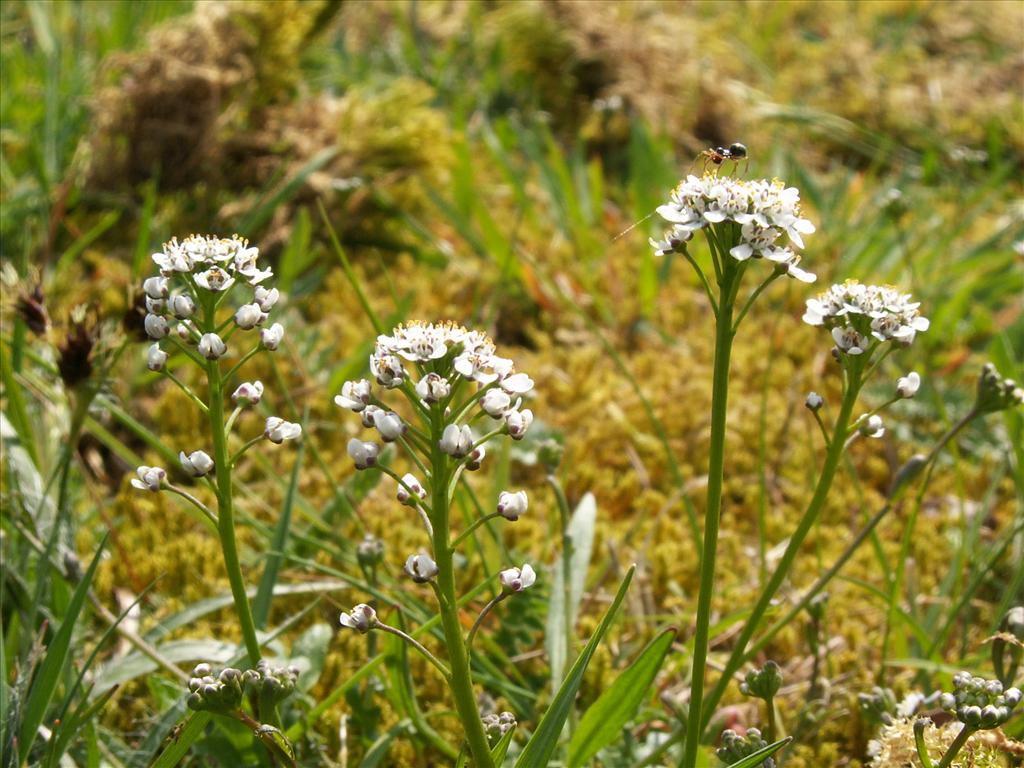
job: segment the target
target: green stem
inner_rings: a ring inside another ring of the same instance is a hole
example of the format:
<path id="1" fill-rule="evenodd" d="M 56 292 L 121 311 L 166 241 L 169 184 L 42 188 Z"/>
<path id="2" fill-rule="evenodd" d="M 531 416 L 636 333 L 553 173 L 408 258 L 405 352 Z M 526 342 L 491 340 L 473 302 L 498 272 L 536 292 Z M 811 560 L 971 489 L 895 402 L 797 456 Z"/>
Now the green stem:
<path id="1" fill-rule="evenodd" d="M 488 521 L 502 516 L 501 513 L 494 512 L 478 518 L 472 523 L 453 540 L 450 547 L 454 550 L 479 527 Z"/>
<path id="2" fill-rule="evenodd" d="M 936 768 L 947 768 L 951 765 L 952 761 L 960 751 L 976 730 L 965 724 L 955 738 Z"/>
<path id="3" fill-rule="evenodd" d="M 729 368 L 733 337 L 733 318 L 735 294 L 735 285 L 739 278 L 739 272 L 726 263 L 725 273 L 720 283 L 720 295 L 719 310 L 716 321 L 716 337 L 713 379 L 708 481 L 705 522 L 692 668 L 690 705 L 681 767 L 693 768 L 696 764 L 702 726 L 702 714 L 706 667 L 709 642 L 711 603 L 713 592 L 723 484 L 726 432 Z"/>
<path id="4" fill-rule="evenodd" d="M 432 664 L 442 675 L 445 679 L 450 681 L 451 673 L 440 660 L 420 643 L 402 630 L 383 623 L 378 623 L 376 628 L 381 631 L 395 635 L 411 646 Z"/>
<path id="5" fill-rule="evenodd" d="M 850 419 L 859 393 L 861 377 L 854 376 L 845 392 L 822 469 L 813 496 L 778 565 L 760 595 L 736 642 L 720 678 L 708 700 L 706 709 L 702 716 L 698 732 L 706 727 L 714 708 L 721 699 L 734 674 L 743 662 L 746 648 L 776 593 L 789 573 L 800 548 L 823 508 L 842 457 Z"/>
<path id="6" fill-rule="evenodd" d="M 442 414 L 434 410 L 431 415 L 432 435 L 431 453 L 432 475 L 433 547 L 438 570 L 436 589 L 442 626 L 449 655 L 450 673 L 450 686 L 455 703 L 476 768 L 495 768 L 476 702 L 468 654 L 461 628 L 455 586 L 453 551 L 449 544 L 449 478 L 448 457 L 441 451 L 439 443 L 444 424 Z"/>
<path id="7" fill-rule="evenodd" d="M 208 361 L 206 365 L 209 388 L 209 420 L 213 445 L 218 503 L 218 531 L 225 565 L 250 664 L 254 666 L 261 658 L 260 647 L 240 565 L 234 526 L 231 461 L 229 454 L 225 429 L 223 381 L 217 361 Z"/>

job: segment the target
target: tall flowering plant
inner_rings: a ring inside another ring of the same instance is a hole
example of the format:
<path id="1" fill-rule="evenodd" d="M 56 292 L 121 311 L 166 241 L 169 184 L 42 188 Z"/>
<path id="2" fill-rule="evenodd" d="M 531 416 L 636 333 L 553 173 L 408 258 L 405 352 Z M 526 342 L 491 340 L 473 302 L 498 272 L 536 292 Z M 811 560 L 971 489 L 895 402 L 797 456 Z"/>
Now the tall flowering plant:
<path id="1" fill-rule="evenodd" d="M 270 314 L 279 299 L 279 290 L 268 284 L 273 271 L 258 264 L 258 249 L 236 236 L 229 238 L 193 235 L 182 241 L 172 240 L 152 257 L 160 272 L 143 282 L 147 311 L 143 325 L 152 342 L 146 356 L 147 366 L 179 387 L 208 420 L 210 444 L 185 447 L 178 456 L 184 474 L 208 485 L 216 498 L 216 509 L 210 509 L 194 495 L 171 482 L 164 467 L 140 466 L 131 484 L 141 490 L 154 492 L 167 491 L 180 495 L 199 510 L 218 536 L 249 664 L 254 667 L 261 661 L 261 650 L 239 559 L 234 523 L 233 469 L 244 453 L 262 441 L 278 444 L 300 437 L 302 427 L 275 416 L 268 417 L 260 430 L 248 438 L 233 438 L 241 425 L 241 414 L 261 401 L 265 389 L 260 381 L 236 381 L 244 364 L 258 354 L 275 352 L 283 340 L 283 325 L 270 322 Z M 171 370 L 175 364 L 197 366 L 205 376 L 206 392 L 196 392 Z M 276 718 L 271 705 L 262 716 L 272 723 Z"/>
<path id="2" fill-rule="evenodd" d="M 485 334 L 450 323 L 436 324 L 412 323 L 378 337 L 368 365 L 374 382 L 364 379 L 345 382 L 335 404 L 358 415 L 364 428 L 374 431 L 369 440 L 351 438 L 347 448 L 357 470 L 383 472 L 395 482 L 396 501 L 415 510 L 423 526 L 426 544 L 422 551 L 408 554 L 403 572 L 415 583 L 428 586 L 435 594 L 445 640 L 446 662 L 401 630 L 384 622 L 370 605 L 360 604 L 340 616 L 342 626 L 361 633 L 377 630 L 399 635 L 437 668 L 450 688 L 474 765 L 485 768 L 495 765 L 491 746 L 515 725 L 511 713 L 481 715 L 476 698 L 470 660 L 473 639 L 486 616 L 502 601 L 533 586 L 537 575 L 529 563 L 500 571 L 495 595 L 482 609 L 467 632 L 463 632 L 456 583 L 456 552 L 469 535 L 487 520 L 501 518 L 513 522 L 528 510 L 527 492 L 521 490 L 501 492 L 495 509 L 455 534 L 450 515 L 453 496 L 465 473 L 481 469 L 489 442 L 501 436 L 522 440 L 534 418 L 523 401 L 535 384 L 527 374 L 515 371 L 512 361 L 497 355 L 495 345 Z M 402 472 L 395 463 L 384 461 L 383 445 L 396 445 L 409 463 L 411 472 Z"/>
<path id="3" fill-rule="evenodd" d="M 690 704 L 682 766 L 694 766 L 701 733 L 706 662 L 709 642 L 710 617 L 721 512 L 730 358 L 733 341 L 741 322 L 759 295 L 775 280 L 786 275 L 802 282 L 813 282 L 816 276 L 800 267 L 801 258 L 795 250 L 803 247 L 803 235 L 814 233 L 814 225 L 801 215 L 798 190 L 776 181 L 759 180 L 753 181 L 709 175 L 700 178 L 691 175 L 672 192 L 670 201 L 656 210 L 671 226 L 662 239 L 650 241 L 657 254 L 680 253 L 694 269 L 712 307 L 716 323 L 716 337 L 712 395 L 711 434 L 700 587 L 696 620 Z M 709 276 L 688 250 L 688 243 L 698 231 L 703 233 L 710 250 L 712 272 Z M 767 261 L 772 267 L 751 291 L 743 293 L 746 273 L 756 261 Z"/>

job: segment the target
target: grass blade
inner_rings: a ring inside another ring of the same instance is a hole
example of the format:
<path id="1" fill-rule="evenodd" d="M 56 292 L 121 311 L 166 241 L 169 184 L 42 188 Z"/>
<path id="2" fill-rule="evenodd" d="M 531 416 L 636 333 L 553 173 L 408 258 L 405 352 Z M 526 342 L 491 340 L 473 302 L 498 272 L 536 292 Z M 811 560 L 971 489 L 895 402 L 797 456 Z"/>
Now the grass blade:
<path id="1" fill-rule="evenodd" d="M 764 760 L 772 756 L 788 744 L 792 739 L 792 737 L 787 737 L 765 747 L 730 765 L 728 768 L 758 768 L 763 764 Z"/>
<path id="2" fill-rule="evenodd" d="M 24 763 L 27 759 L 34 741 L 67 662 L 74 628 L 87 596 L 109 534 L 105 534 L 87 571 L 76 588 L 60 626 L 47 650 L 46 655 L 32 683 L 24 711 L 19 740 L 19 762 Z"/>
<path id="3" fill-rule="evenodd" d="M 515 764 L 516 768 L 547 768 L 557 746 L 564 725 L 571 711 L 584 674 L 590 661 L 611 625 L 624 598 L 635 571 L 635 564 L 628 570 L 611 605 L 583 651 L 572 666 L 563 684 L 555 696 L 533 735 Z"/>

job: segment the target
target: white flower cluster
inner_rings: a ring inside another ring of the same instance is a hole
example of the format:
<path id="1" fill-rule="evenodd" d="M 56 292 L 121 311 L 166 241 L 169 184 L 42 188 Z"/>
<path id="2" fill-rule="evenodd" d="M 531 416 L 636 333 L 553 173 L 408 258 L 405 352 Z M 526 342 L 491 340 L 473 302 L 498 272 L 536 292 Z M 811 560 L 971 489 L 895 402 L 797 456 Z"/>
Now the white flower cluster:
<path id="1" fill-rule="evenodd" d="M 167 353 L 160 348 L 160 341 L 173 333 L 182 341 L 196 344 L 197 352 L 207 359 L 215 360 L 227 354 L 227 346 L 216 328 L 200 328 L 194 319 L 197 309 L 208 306 L 208 294 L 219 294 L 228 291 L 237 283 L 247 284 L 253 290 L 252 301 L 239 307 L 234 314 L 235 325 L 241 330 L 250 330 L 263 325 L 280 295 L 278 290 L 261 284 L 274 274 L 270 268 L 262 269 L 258 264 L 258 249 L 236 235 L 229 238 L 193 235 L 179 243 L 176 238 L 164 244 L 162 252 L 153 254 L 153 259 L 161 274 L 146 279 L 143 284 L 147 309 L 144 325 L 148 336 L 155 341 L 147 352 L 147 366 L 154 371 L 162 370 L 167 360 Z M 270 350 L 276 349 L 284 336 L 284 328 L 278 322 L 261 330 L 261 346 Z M 182 288 L 172 292 L 172 280 L 179 277 Z"/>
<path id="2" fill-rule="evenodd" d="M 370 371 L 379 386 L 389 389 L 402 387 L 407 381 L 424 406 L 431 407 L 448 401 L 459 384 L 468 383 L 477 387 L 477 402 L 481 411 L 493 420 L 504 422 L 504 429 L 513 439 L 522 440 L 533 421 L 533 411 L 522 407 L 522 397 L 534 387 L 534 381 L 525 373 L 515 373 L 512 361 L 497 355 L 493 342 L 483 332 L 470 330 L 452 323 L 414 323 L 397 327 L 390 335 L 378 335 L 370 361 Z M 382 442 L 389 443 L 401 439 L 409 427 L 396 412 L 386 409 L 374 396 L 372 383 L 365 379 L 345 382 L 334 401 L 340 407 L 360 414 L 364 427 L 376 429 Z M 485 453 L 484 446 L 477 441 L 469 424 L 448 423 L 438 444 L 449 457 L 466 460 L 466 469 L 478 469 Z M 347 449 L 358 470 L 375 466 L 381 448 L 378 444 L 352 438 Z M 407 367 L 410 362 L 420 375 L 414 382 Z M 428 366 L 434 370 L 422 372 Z"/>
<path id="3" fill-rule="evenodd" d="M 816 298 L 807 300 L 803 321 L 811 325 L 828 327 L 839 351 L 849 355 L 861 355 L 870 347 L 872 337 L 880 342 L 893 341 L 905 345 L 912 343 L 917 333 L 927 331 L 930 321 L 919 313 L 919 302 L 912 301 L 910 294 L 905 294 L 890 286 L 878 286 L 862 284 L 852 279 L 840 284 L 836 284 Z"/>
<path id="4" fill-rule="evenodd" d="M 807 283 L 815 282 L 815 275 L 799 267 L 800 257 L 792 248 L 804 248 L 802 236 L 816 231 L 814 225 L 800 215 L 799 191 L 776 180 L 747 180 L 711 175 L 700 177 L 690 175 L 673 190 L 669 203 L 658 207 L 657 212 L 662 218 L 673 225 L 660 241 L 650 240 L 658 255 L 675 251 L 699 229 L 732 221 L 740 227 L 740 242 L 729 249 L 730 255 L 738 261 L 762 257 L 774 263 L 790 276 Z M 778 244 L 783 235 L 787 235 L 788 243 Z"/>

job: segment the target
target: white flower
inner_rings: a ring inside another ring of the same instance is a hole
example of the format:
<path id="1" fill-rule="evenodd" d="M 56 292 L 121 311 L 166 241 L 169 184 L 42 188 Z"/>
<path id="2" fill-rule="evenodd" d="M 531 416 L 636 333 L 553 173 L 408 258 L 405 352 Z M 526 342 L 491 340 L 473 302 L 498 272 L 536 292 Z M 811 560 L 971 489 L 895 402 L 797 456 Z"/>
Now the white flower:
<path id="1" fill-rule="evenodd" d="M 344 627 L 355 630 L 361 634 L 365 634 L 379 624 L 375 610 L 370 606 L 366 604 L 358 604 L 349 612 L 344 612 L 340 614 L 340 624 Z"/>
<path id="2" fill-rule="evenodd" d="M 444 430 L 439 445 L 443 452 L 455 458 L 461 458 L 467 456 L 473 448 L 473 436 L 469 425 L 460 426 L 455 424 L 448 424 Z"/>
<path id="3" fill-rule="evenodd" d="M 194 275 L 194 279 L 197 285 L 212 292 L 222 292 L 231 288 L 235 281 L 227 272 L 219 267 L 215 266 L 207 270 Z"/>
<path id="4" fill-rule="evenodd" d="M 810 411 L 816 411 L 821 408 L 824 402 L 822 396 L 815 392 L 811 392 L 806 396 L 805 405 Z"/>
<path id="5" fill-rule="evenodd" d="M 495 419 L 501 419 L 511 409 L 512 399 L 510 395 L 501 389 L 495 388 L 487 391 L 483 396 L 480 401 L 481 408 L 490 416 Z"/>
<path id="6" fill-rule="evenodd" d="M 438 572 L 438 568 L 436 562 L 427 555 L 420 554 L 418 555 L 410 555 L 406 562 L 404 569 L 407 574 L 417 583 L 425 583 L 431 580 Z"/>
<path id="7" fill-rule="evenodd" d="M 280 296 L 278 288 L 266 289 L 265 287 L 257 285 L 254 289 L 254 302 L 259 305 L 260 309 L 264 312 L 269 312 L 272 307 L 276 304 Z"/>
<path id="8" fill-rule="evenodd" d="M 381 448 L 375 443 L 361 441 L 352 437 L 347 446 L 348 455 L 353 459 L 357 470 L 363 470 L 375 465 Z"/>
<path id="9" fill-rule="evenodd" d="M 708 226 L 731 222 L 740 225 L 740 242 L 730 249 L 730 255 L 739 261 L 767 256 L 775 250 L 792 253 L 791 248 L 777 249 L 773 244 L 784 235 L 795 249 L 804 247 L 802 235 L 814 232 L 814 224 L 800 216 L 799 190 L 785 187 L 781 182 L 762 180 L 745 180 L 708 175 L 701 178 L 690 175 L 675 188 L 668 204 L 658 207 L 657 213 L 674 226 L 661 241 L 650 240 L 658 256 L 677 250 L 680 242 L 690 237 L 694 231 Z M 775 254 L 784 272 L 804 282 L 813 282 L 814 275 L 797 267 L 794 258 L 783 258 Z"/>
<path id="10" fill-rule="evenodd" d="M 409 504 L 411 498 L 410 491 L 422 500 L 426 498 L 427 492 L 415 476 L 411 474 L 405 474 L 402 479 L 404 486 L 399 483 L 396 495 L 399 502 L 413 507 L 415 503 Z"/>
<path id="11" fill-rule="evenodd" d="M 393 442 L 404 434 L 407 427 L 399 416 L 393 412 L 382 412 L 375 415 L 374 420 L 374 425 L 379 432 L 384 442 Z"/>
<path id="12" fill-rule="evenodd" d="M 871 415 L 859 426 L 859 431 L 863 436 L 873 438 L 879 438 L 883 436 L 885 432 L 882 418 L 877 415 Z"/>
<path id="13" fill-rule="evenodd" d="M 516 373 L 503 378 L 500 382 L 501 389 L 510 394 L 524 394 L 529 391 L 534 387 L 534 382 L 526 373 Z"/>
<path id="14" fill-rule="evenodd" d="M 439 402 L 444 399 L 450 394 L 451 388 L 447 379 L 434 372 L 431 372 L 424 375 L 416 385 L 415 389 L 417 396 L 427 404 L 431 404 Z"/>
<path id="15" fill-rule="evenodd" d="M 166 477 L 166 472 L 163 468 L 140 465 L 136 471 L 138 477 L 131 480 L 131 485 L 136 488 L 142 490 L 147 490 L 155 492 L 160 490 L 162 484 Z"/>
<path id="16" fill-rule="evenodd" d="M 158 371 L 163 370 L 169 355 L 160 349 L 159 344 L 155 343 L 149 347 L 147 354 L 147 367 L 152 371 Z"/>
<path id="17" fill-rule="evenodd" d="M 262 397 L 264 390 L 264 386 L 260 380 L 252 382 L 245 382 L 239 385 L 231 396 L 234 403 L 244 405 L 254 405 L 259 403 Z"/>
<path id="18" fill-rule="evenodd" d="M 267 315 L 263 312 L 257 303 L 241 305 L 236 312 L 234 318 L 236 325 L 243 330 L 248 330 L 253 328 L 267 318 Z"/>
<path id="19" fill-rule="evenodd" d="M 835 342 L 838 349 L 850 355 L 858 355 L 862 354 L 867 346 L 867 339 L 855 329 L 851 327 L 839 328 L 832 328 L 831 334 Z"/>
<path id="20" fill-rule="evenodd" d="M 524 409 L 520 411 L 514 410 L 505 415 L 505 420 L 509 435 L 515 440 L 519 440 L 523 438 L 533 421 L 533 412 L 529 409 Z"/>
<path id="21" fill-rule="evenodd" d="M 180 294 L 173 297 L 170 301 L 170 308 L 175 317 L 179 319 L 186 319 L 192 316 L 195 310 L 195 303 L 191 296 Z"/>
<path id="22" fill-rule="evenodd" d="M 499 574 L 499 579 L 502 586 L 507 592 L 521 592 L 527 589 L 535 583 L 536 579 L 536 574 L 533 568 L 528 564 L 524 564 L 522 568 L 513 568 L 502 570 Z"/>
<path id="23" fill-rule="evenodd" d="M 186 472 L 193 477 L 202 477 L 209 473 L 214 467 L 214 462 L 208 454 L 201 450 L 197 450 L 188 455 L 183 451 L 179 452 L 179 461 Z"/>
<path id="24" fill-rule="evenodd" d="M 279 323 L 274 323 L 273 325 L 260 331 L 261 345 L 268 350 L 273 351 L 277 349 L 284 335 L 284 327 Z"/>
<path id="25" fill-rule="evenodd" d="M 151 339 L 158 340 L 167 336 L 169 332 L 169 327 L 167 321 L 163 316 L 152 314 L 146 314 L 144 321 L 144 326 L 147 334 Z"/>
<path id="26" fill-rule="evenodd" d="M 392 354 L 374 352 L 370 360 L 370 370 L 378 383 L 390 389 L 401 386 L 404 379 L 404 370 L 400 359 Z"/>
<path id="27" fill-rule="evenodd" d="M 175 239 L 169 243 L 165 243 L 163 253 L 152 254 L 152 259 L 159 268 L 163 274 L 178 272 L 191 272 L 193 268 L 193 262 L 189 255 L 182 250 Z"/>
<path id="28" fill-rule="evenodd" d="M 285 441 L 295 439 L 301 435 L 302 431 L 301 425 L 287 421 L 279 417 L 271 416 L 266 421 L 264 435 L 267 439 L 276 444 L 280 444 Z"/>
<path id="29" fill-rule="evenodd" d="M 354 381 L 347 381 L 342 385 L 341 394 L 334 398 L 335 405 L 356 412 L 362 411 L 368 404 L 372 395 L 372 391 L 370 382 L 364 379 Z"/>
<path id="30" fill-rule="evenodd" d="M 919 389 L 921 381 L 919 374 L 915 372 L 911 372 L 905 376 L 898 379 L 896 385 L 896 389 L 897 395 L 901 398 L 913 398 Z"/>
<path id="31" fill-rule="evenodd" d="M 215 333 L 207 333 L 202 335 L 197 348 L 199 353 L 204 357 L 211 360 L 216 360 L 226 353 L 227 349 L 226 345 L 222 339 Z"/>
<path id="32" fill-rule="evenodd" d="M 164 312 L 166 308 L 166 301 L 162 299 L 154 299 L 148 296 L 145 299 L 145 305 L 148 313 L 160 314 Z"/>
<path id="33" fill-rule="evenodd" d="M 906 345 L 912 342 L 916 334 L 927 330 L 931 323 L 919 313 L 919 302 L 914 302 L 909 294 L 905 294 L 892 287 L 868 285 L 851 280 L 834 286 L 814 299 L 808 299 L 803 320 L 810 325 L 823 326 L 831 330 L 841 348 L 835 331 L 854 331 L 859 339 L 866 341 L 869 335 L 882 342 L 891 341 Z M 863 350 L 866 344 L 851 344 Z"/>
<path id="34" fill-rule="evenodd" d="M 518 491 L 514 492 L 502 491 L 499 495 L 497 506 L 497 511 L 501 516 L 510 521 L 514 521 L 518 520 L 520 516 L 526 512 L 528 508 L 528 498 L 525 491 Z"/>
<path id="35" fill-rule="evenodd" d="M 146 279 L 143 283 L 143 290 L 148 298 L 157 299 L 163 299 L 168 296 L 169 282 L 167 278 L 162 276 L 153 276 Z"/>

